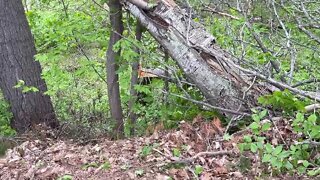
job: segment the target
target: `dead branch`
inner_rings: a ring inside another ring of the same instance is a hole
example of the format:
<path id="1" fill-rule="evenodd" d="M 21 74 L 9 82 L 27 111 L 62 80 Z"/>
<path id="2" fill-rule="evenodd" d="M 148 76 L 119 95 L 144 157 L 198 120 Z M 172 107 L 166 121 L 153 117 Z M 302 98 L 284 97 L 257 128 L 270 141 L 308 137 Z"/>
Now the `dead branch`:
<path id="1" fill-rule="evenodd" d="M 239 20 L 241 19 L 237 17 L 229 14 L 227 13 L 221 12 L 214 9 L 209 6 L 205 6 L 207 7 L 203 10 L 208 11 L 222 16 L 224 16 L 232 19 Z"/>
<path id="2" fill-rule="evenodd" d="M 309 79 L 307 80 L 301 81 L 291 86 L 294 88 L 305 85 L 311 83 L 313 83 L 320 82 L 320 80 L 319 79 L 311 78 L 313 79 Z"/>
<path id="3" fill-rule="evenodd" d="M 316 110 L 320 109 L 320 104 L 311 104 L 313 105 L 309 105 L 305 107 L 305 111 L 308 112 L 316 111 Z"/>
<path id="4" fill-rule="evenodd" d="M 201 101 L 200 101 L 186 97 L 176 94 L 171 93 L 171 94 L 168 95 L 179 97 L 179 98 L 187 100 L 196 104 L 202 105 L 207 107 L 213 109 L 228 113 L 238 115 L 247 116 L 251 116 L 251 114 L 243 112 L 241 112 L 234 110 L 224 108 L 216 106 L 214 106 L 205 102 Z M 166 93 L 168 92 L 164 92 L 162 93 Z"/>
<path id="5" fill-rule="evenodd" d="M 216 151 L 214 152 L 210 151 L 208 152 L 201 152 L 197 154 L 192 157 L 183 159 L 184 158 L 176 158 L 172 157 L 169 159 L 173 161 L 171 162 L 174 163 L 188 164 L 194 161 L 198 158 L 202 156 L 213 156 L 230 155 L 234 155 L 235 153 L 231 151 Z"/>

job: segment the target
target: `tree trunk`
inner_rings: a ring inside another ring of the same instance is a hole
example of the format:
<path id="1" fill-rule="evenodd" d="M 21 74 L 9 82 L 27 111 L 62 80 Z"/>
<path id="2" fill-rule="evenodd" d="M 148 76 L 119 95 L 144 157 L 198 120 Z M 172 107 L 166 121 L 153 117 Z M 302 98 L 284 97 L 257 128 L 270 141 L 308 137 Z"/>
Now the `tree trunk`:
<path id="1" fill-rule="evenodd" d="M 244 74 L 242 74 L 235 63 L 237 61 L 230 55 L 215 44 L 215 38 L 205 30 L 203 26 L 196 22 L 173 3 L 167 3 L 163 0 L 164 4 L 160 2 L 156 8 L 151 11 L 144 11 L 129 2 L 125 2 L 128 9 L 150 33 L 166 50 L 184 72 L 189 81 L 195 84 L 200 90 L 206 98 L 208 102 L 214 106 L 219 110 L 228 114 L 241 114 L 241 111 L 245 111 L 249 110 L 256 97 L 266 92 L 266 90 L 255 84 L 251 86 L 252 83 L 250 78 Z"/>
<path id="2" fill-rule="evenodd" d="M 119 80 L 117 72 L 118 66 L 117 64 L 119 60 L 120 56 L 120 51 L 114 53 L 113 48 L 114 44 L 118 42 L 121 38 L 123 30 L 122 15 L 122 6 L 118 0 L 109 0 L 108 4 L 110 9 L 110 14 L 111 30 L 110 34 L 109 45 L 106 56 L 107 56 L 107 60 L 106 64 L 107 68 L 107 77 L 108 95 L 109 103 L 112 119 L 116 120 L 116 125 L 114 131 L 117 137 L 118 138 L 122 138 L 124 134 L 123 114 L 121 104 L 119 85 Z"/>
<path id="3" fill-rule="evenodd" d="M 130 95 L 131 97 L 129 103 L 129 118 L 131 126 L 130 132 L 132 136 L 133 135 L 134 135 L 135 130 L 135 126 L 137 117 L 137 114 L 133 111 L 133 107 L 137 100 L 137 93 L 135 89 L 135 87 L 138 83 L 138 78 L 139 62 L 139 58 L 133 62 L 132 63 L 132 69 L 130 85 Z M 143 30 L 143 26 L 138 22 L 137 22 L 135 35 L 137 41 L 141 41 Z M 135 50 L 139 55 L 140 53 L 139 48 L 136 48 Z"/>
<path id="4" fill-rule="evenodd" d="M 43 79 L 41 79 L 41 69 L 39 61 L 34 61 L 34 56 L 36 53 L 34 42 L 24 11 L 23 5 L 21 0 L 0 0 L 0 82 L 0 86 L 5 98 L 10 104 L 13 115 L 13 119 L 11 122 L 12 127 L 17 130 L 18 133 L 22 133 L 30 129 L 34 125 L 41 123 L 45 123 L 52 127 L 57 127 L 58 125 L 51 101 L 49 96 L 43 94 L 47 91 L 47 87 Z M 37 88 L 40 92 L 29 92 L 23 93 L 21 88 L 13 88 L 17 84 L 19 80 L 23 80 L 26 86 L 32 86 Z"/>
<path id="5" fill-rule="evenodd" d="M 164 48 L 166 48 L 169 54 L 177 63 L 184 72 L 187 78 L 197 86 L 212 106 L 221 111 L 233 114 L 245 114 L 240 111 L 247 111 L 252 107 L 256 105 L 256 98 L 260 96 L 276 89 L 287 89 L 300 96 L 312 99 L 316 101 L 320 102 L 320 93 L 316 92 L 304 91 L 267 77 L 253 70 L 243 68 L 237 64 L 238 60 L 229 53 L 225 51 L 215 44 L 215 38 L 209 33 L 205 29 L 202 25 L 193 21 L 191 17 L 175 4 L 173 0 L 160 0 L 156 7 L 148 8 L 144 8 L 147 6 L 142 6 L 143 10 L 132 4 L 127 1 L 124 2 L 129 10 Z M 267 81 L 267 83 L 260 83 L 254 80 L 257 78 Z M 140 0 L 131 1 L 139 6 L 140 4 L 135 2 Z"/>

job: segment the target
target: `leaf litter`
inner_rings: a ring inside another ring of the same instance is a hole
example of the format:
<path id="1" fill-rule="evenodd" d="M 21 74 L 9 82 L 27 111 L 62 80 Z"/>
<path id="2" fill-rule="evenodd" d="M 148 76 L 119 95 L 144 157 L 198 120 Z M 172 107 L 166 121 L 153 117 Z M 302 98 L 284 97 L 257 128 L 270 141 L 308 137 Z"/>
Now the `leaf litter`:
<path id="1" fill-rule="evenodd" d="M 216 118 L 211 121 L 205 121 L 201 116 L 197 116 L 192 123 L 182 121 L 178 129 L 164 132 L 156 129 L 150 137 L 137 137 L 128 139 L 113 141 L 103 138 L 94 143 L 90 143 L 83 145 L 71 139 L 67 140 L 59 140 L 51 138 L 34 138 L 23 143 L 7 151 L 5 156 L 0 158 L 0 179 L 59 179 L 63 180 L 68 179 L 117 179 L 121 180 L 134 179 L 155 179 L 160 180 L 179 179 L 197 179 L 201 180 L 230 179 L 254 179 L 261 176 L 262 170 L 259 159 L 255 154 L 249 153 L 243 154 L 248 158 L 242 159 L 236 144 L 242 141 L 243 133 L 232 136 L 231 140 L 225 141 L 223 138 L 224 129 L 221 124 L 220 120 Z M 241 166 L 244 162 L 253 168 L 247 171 L 242 171 Z M 274 179 L 292 179 L 284 177 L 272 178 Z"/>

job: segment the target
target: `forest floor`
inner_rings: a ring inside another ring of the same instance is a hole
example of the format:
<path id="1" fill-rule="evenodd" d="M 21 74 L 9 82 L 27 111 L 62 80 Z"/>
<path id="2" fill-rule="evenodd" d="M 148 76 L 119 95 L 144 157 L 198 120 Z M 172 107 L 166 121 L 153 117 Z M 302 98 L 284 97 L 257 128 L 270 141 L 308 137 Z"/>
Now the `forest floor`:
<path id="1" fill-rule="evenodd" d="M 258 156 L 251 153 L 246 153 L 241 155 L 237 147 L 237 143 L 241 142 L 243 135 L 251 132 L 244 131 L 233 136 L 231 140 L 227 141 L 222 139 L 223 128 L 221 128 L 220 122 L 217 118 L 209 122 L 205 121 L 198 117 L 191 123 L 182 122 L 178 130 L 163 132 L 155 131 L 150 137 L 139 137 L 128 139 L 113 141 L 107 140 L 102 138 L 93 140 L 85 144 L 81 144 L 73 140 L 55 140 L 50 138 L 29 140 L 24 142 L 18 146 L 8 150 L 5 156 L 0 158 L 0 179 L 8 180 L 13 179 L 58 179 L 62 180 L 81 179 L 92 179 L 96 180 L 103 179 L 147 179 L 159 180 L 172 179 L 198 179 L 203 180 L 220 179 L 304 179 L 303 177 L 282 175 L 271 178 L 271 174 L 264 173 L 269 168 L 261 164 Z"/>

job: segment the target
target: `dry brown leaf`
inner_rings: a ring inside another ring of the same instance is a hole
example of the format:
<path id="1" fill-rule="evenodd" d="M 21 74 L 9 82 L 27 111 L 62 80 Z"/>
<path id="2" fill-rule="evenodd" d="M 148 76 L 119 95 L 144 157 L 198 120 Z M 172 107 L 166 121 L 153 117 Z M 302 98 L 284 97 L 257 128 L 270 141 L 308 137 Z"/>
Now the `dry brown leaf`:
<path id="1" fill-rule="evenodd" d="M 193 120 L 192 124 L 193 126 L 200 125 L 203 121 L 203 119 L 201 115 L 197 115 Z"/>
<path id="2" fill-rule="evenodd" d="M 216 131 L 220 134 L 218 135 L 223 135 L 224 129 L 222 126 L 221 120 L 219 118 L 215 117 L 212 121 L 213 122 L 211 122 Z"/>
<path id="3" fill-rule="evenodd" d="M 203 172 L 205 173 L 201 173 L 203 174 L 201 175 L 200 180 L 211 180 L 211 174 L 207 172 Z"/>
<path id="4" fill-rule="evenodd" d="M 168 180 L 171 178 L 169 176 L 160 174 L 161 173 L 157 173 L 156 180 Z"/>
<path id="5" fill-rule="evenodd" d="M 232 173 L 231 173 L 234 177 L 239 178 L 243 178 L 243 174 L 241 172 L 237 171 Z"/>
<path id="6" fill-rule="evenodd" d="M 215 166 L 214 171 L 216 175 L 227 174 L 228 173 L 228 169 L 226 167 L 222 166 L 220 167 L 216 167 Z"/>
<path id="7" fill-rule="evenodd" d="M 190 179 L 190 178 L 186 170 L 184 169 L 180 169 L 176 172 L 175 177 L 177 177 L 177 179 L 184 179 L 185 180 Z"/>
<path id="8" fill-rule="evenodd" d="M 209 139 L 213 137 L 215 137 L 213 136 L 217 133 L 216 132 L 212 126 L 210 124 L 206 123 L 202 123 L 201 127 L 200 128 L 200 132 L 203 136 L 204 139 Z"/>

